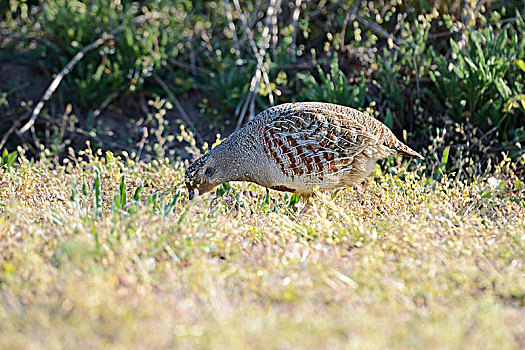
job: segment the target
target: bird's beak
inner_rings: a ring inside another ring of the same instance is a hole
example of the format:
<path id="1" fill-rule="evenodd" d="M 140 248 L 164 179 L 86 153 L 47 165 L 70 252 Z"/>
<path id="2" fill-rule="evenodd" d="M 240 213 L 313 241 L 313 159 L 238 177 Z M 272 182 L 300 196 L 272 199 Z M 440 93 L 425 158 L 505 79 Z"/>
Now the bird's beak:
<path id="1" fill-rule="evenodd" d="M 188 193 L 189 195 L 189 200 L 192 200 L 193 199 L 195 194 L 193 189 L 191 189 L 191 191 L 190 189 Z"/>

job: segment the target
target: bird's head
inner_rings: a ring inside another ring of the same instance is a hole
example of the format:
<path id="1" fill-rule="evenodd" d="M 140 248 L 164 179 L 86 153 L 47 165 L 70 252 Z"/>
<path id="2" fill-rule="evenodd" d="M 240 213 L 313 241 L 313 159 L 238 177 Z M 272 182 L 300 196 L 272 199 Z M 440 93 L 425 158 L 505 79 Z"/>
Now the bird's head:
<path id="1" fill-rule="evenodd" d="M 185 183 L 189 193 L 190 200 L 194 197 L 196 189 L 199 195 L 210 191 L 224 181 L 221 181 L 215 160 L 209 153 L 208 153 L 203 156 L 192 163 L 185 172 Z"/>

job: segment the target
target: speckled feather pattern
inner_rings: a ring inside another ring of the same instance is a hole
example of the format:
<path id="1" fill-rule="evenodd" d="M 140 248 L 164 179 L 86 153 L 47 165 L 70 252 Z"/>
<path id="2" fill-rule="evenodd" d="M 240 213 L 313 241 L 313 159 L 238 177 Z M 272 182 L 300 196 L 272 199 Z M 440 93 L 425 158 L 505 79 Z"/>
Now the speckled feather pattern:
<path id="1" fill-rule="evenodd" d="M 357 183 L 370 174 L 377 160 L 397 154 L 404 154 L 422 158 L 419 154 L 400 142 L 384 124 L 366 114 L 351 108 L 333 104 L 313 102 L 283 104 L 267 109 L 237 132 L 233 134 L 220 145 L 210 152 L 212 157 L 230 162 L 231 166 L 227 171 L 230 175 L 226 181 L 238 180 L 255 182 L 266 187 L 309 195 L 316 186 L 323 191 Z"/>

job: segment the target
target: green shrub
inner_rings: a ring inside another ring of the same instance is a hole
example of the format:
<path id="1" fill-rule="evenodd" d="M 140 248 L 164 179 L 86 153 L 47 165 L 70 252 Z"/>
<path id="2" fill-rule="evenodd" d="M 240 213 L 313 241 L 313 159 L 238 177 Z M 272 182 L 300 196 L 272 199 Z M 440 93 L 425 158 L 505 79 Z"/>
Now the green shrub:
<path id="1" fill-rule="evenodd" d="M 380 91 L 373 97 L 379 106 L 384 106 L 382 112 L 387 120 L 397 120 L 400 126 L 408 126 L 410 116 L 422 124 L 426 124 L 422 115 L 422 103 L 428 93 L 428 89 L 422 82 L 428 75 L 431 66 L 436 53 L 430 43 L 429 34 L 431 28 L 430 17 L 422 18 L 421 21 L 415 21 L 411 26 L 407 23 L 402 23 L 402 39 L 397 42 L 398 47 L 392 48 L 383 47 L 382 54 L 374 57 L 374 64 L 377 69 L 374 73 L 372 84 Z M 389 46 L 395 46 L 392 41 Z"/>
<path id="2" fill-rule="evenodd" d="M 362 109 L 367 101 L 367 90 L 366 81 L 362 73 L 358 84 L 350 84 L 348 79 L 344 73 L 339 69 L 338 57 L 337 53 L 334 53 L 331 60 L 329 73 L 325 73 L 319 64 L 314 61 L 319 77 L 319 83 L 311 73 L 301 73 L 297 75 L 300 82 L 304 85 L 300 90 L 302 96 L 305 100 L 318 101 L 333 103 L 349 106 L 358 109 Z"/>
<path id="3" fill-rule="evenodd" d="M 518 19 L 516 23 L 516 29 L 510 25 L 506 25 L 499 32 L 490 25 L 481 30 L 474 30 L 468 33 L 468 40 L 462 49 L 453 39 L 450 43 L 455 57 L 453 61 L 447 61 L 445 57 L 440 57 L 437 61 L 437 70 L 430 75 L 436 87 L 436 92 L 442 101 L 442 111 L 456 122 L 463 123 L 467 121 L 485 132 L 496 126 L 502 132 L 500 136 L 503 140 L 512 140 L 515 136 L 514 129 L 522 125 L 525 121 L 524 110 L 520 104 L 514 104 L 524 92 L 525 80 L 525 42 L 524 37 L 525 25 L 522 19 Z"/>
<path id="4" fill-rule="evenodd" d="M 221 69 L 210 78 L 212 79 L 206 79 L 208 91 L 211 92 L 211 96 L 227 107 L 231 108 L 235 108 L 243 97 L 245 97 L 249 90 L 250 78 L 254 68 L 254 64 L 243 65 L 239 65 L 232 61 L 232 65 L 228 65 L 223 69 Z"/>
<path id="5" fill-rule="evenodd" d="M 261 111 L 270 105 L 287 101 L 310 100 L 333 102 L 358 108 L 373 107 L 376 116 L 400 135 L 402 130 L 407 130 L 406 138 L 420 149 L 431 144 L 438 128 L 448 132 L 434 150 L 440 155 L 450 145 L 450 157 L 456 164 L 463 151 L 465 164 L 498 157 L 503 149 L 511 152 L 520 147 L 516 142 L 524 138 L 525 112 L 525 50 L 523 38 L 525 27 L 519 13 L 514 14 L 518 2 L 511 0 L 486 1 L 481 7 L 473 0 L 447 1 L 343 1 L 303 2 L 299 9 L 294 6 L 297 2 L 261 1 L 248 0 L 191 2 L 187 0 L 130 2 L 124 1 L 9 0 L 0 2 L 0 63 L 22 59 L 47 72 L 47 78 L 58 72 L 80 51 L 107 33 L 116 32 L 114 38 L 86 54 L 64 78 L 36 120 L 35 135 L 12 133 L 6 145 L 40 143 L 61 153 L 76 138 L 99 136 L 105 127 L 92 110 L 123 94 L 137 93 L 162 100 L 166 86 L 175 94 L 191 95 L 198 88 L 200 113 L 213 118 L 197 118 L 194 108 L 188 108 L 189 115 L 205 138 L 212 134 L 203 131 L 218 129 Z M 8 114 L 8 122 L 0 126 L 3 135 L 17 122 L 16 131 L 24 125 L 37 97 L 26 95 L 22 83 L 13 88 L 0 80 L 0 114 Z M 143 104 L 136 104 L 133 113 L 126 108 L 120 117 L 141 120 Z M 65 130 L 61 123 L 66 117 L 79 128 Z M 167 84 L 161 89 L 158 82 L 147 79 L 153 73 Z M 121 136 L 130 148 L 135 135 Z M 454 172 L 457 167 L 449 160 L 445 170 Z M 74 112 L 62 118 L 68 103 Z M 310 56 L 310 52 L 322 52 L 317 61 Z M 122 99 L 114 102 L 119 108 L 129 100 Z M 160 149 L 146 146 L 142 154 Z M 196 100 L 192 98 L 182 102 L 193 104 Z M 440 156 L 432 159 L 438 167 Z"/>
<path id="6" fill-rule="evenodd" d="M 5 147 L 0 158 L 0 169 L 5 168 L 6 171 L 10 174 L 12 174 L 14 170 L 15 164 L 16 160 L 17 162 L 18 152 L 14 151 L 10 153 L 8 151 Z"/>
<path id="7" fill-rule="evenodd" d="M 186 33 L 183 23 L 186 16 L 185 9 L 191 9 L 191 3 L 183 0 L 174 2 L 166 1 L 151 2 L 140 8 L 137 3 L 95 0 L 86 2 L 63 0 L 49 0 L 41 19 L 44 38 L 49 42 L 47 55 L 57 58 L 45 62 L 52 62 L 52 71 L 58 71 L 69 62 L 78 51 L 98 39 L 105 32 L 118 31 L 114 40 L 110 40 L 95 50 L 88 52 L 85 56 L 66 77 L 62 86 L 67 90 L 68 98 L 82 106 L 91 107 L 99 104 L 115 91 L 122 90 L 135 91 L 144 84 L 144 79 L 160 69 L 163 62 L 168 59 L 177 56 Z M 143 18 L 137 22 L 135 18 Z"/>

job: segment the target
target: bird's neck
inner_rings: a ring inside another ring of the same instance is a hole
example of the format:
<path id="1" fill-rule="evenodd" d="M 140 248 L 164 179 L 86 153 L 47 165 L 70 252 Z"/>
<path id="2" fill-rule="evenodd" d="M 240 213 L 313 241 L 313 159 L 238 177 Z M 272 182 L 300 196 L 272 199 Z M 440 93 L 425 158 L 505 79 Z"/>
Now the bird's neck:
<path id="1" fill-rule="evenodd" d="M 252 159 L 253 155 L 249 152 L 235 143 L 235 139 L 229 138 L 217 146 L 211 151 L 218 170 L 223 174 L 222 179 L 224 182 L 233 181 L 253 181 L 252 177 L 253 171 L 252 171 L 254 164 Z"/>

